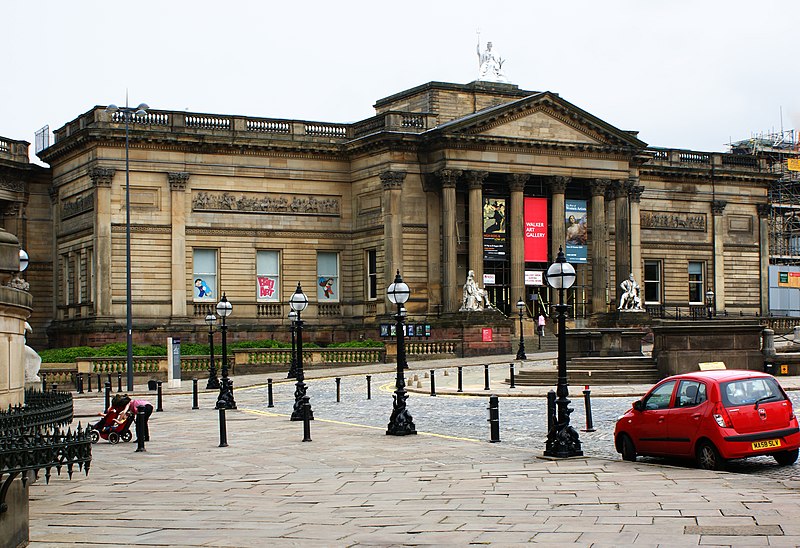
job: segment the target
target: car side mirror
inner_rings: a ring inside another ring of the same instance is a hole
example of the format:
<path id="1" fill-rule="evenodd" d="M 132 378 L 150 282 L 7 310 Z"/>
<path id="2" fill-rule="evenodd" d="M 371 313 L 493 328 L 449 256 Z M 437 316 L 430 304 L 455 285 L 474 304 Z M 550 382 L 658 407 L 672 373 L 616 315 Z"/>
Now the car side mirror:
<path id="1" fill-rule="evenodd" d="M 645 410 L 644 409 L 644 405 L 642 400 L 638 400 L 634 402 L 633 402 L 632 406 L 634 410 L 641 411 Z"/>

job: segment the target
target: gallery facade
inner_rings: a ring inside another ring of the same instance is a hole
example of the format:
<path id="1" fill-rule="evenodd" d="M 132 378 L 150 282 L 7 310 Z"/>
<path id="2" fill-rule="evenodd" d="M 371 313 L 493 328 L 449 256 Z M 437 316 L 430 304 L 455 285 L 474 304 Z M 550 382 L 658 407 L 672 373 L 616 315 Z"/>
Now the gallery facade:
<path id="1" fill-rule="evenodd" d="M 715 312 L 754 315 L 767 313 L 767 189 L 773 176 L 752 156 L 650 148 L 634 132 L 618 129 L 550 92 L 528 92 L 511 84 L 476 81 L 466 85 L 431 82 L 377 101 L 375 117 L 349 124 L 150 110 L 129 123 L 132 297 L 135 340 L 163 341 L 164 332 L 203 340 L 206 317 L 223 294 L 233 303 L 234 337 L 285 337 L 289 298 L 299 282 L 311 301 L 305 315 L 319 341 L 379 337 L 378 326 L 391 311 L 384 292 L 399 270 L 413 292 L 406 306 L 410 319 L 437 325 L 459 315 L 464 281 L 470 269 L 501 313 L 516 314 L 515 302 L 523 297 L 530 313 L 552 302 L 542 274 L 562 247 L 579 274 L 569 297 L 572 318 L 585 323 L 617 310 L 620 282 L 632 275 L 641 284 L 644 304 L 652 314 L 706 307 L 706 293 L 713 291 Z M 123 341 L 126 315 L 126 211 L 125 128 L 121 117 L 98 105 L 55 132 L 55 143 L 38 154 L 52 169 L 51 296 L 42 317 L 53 345 Z"/>

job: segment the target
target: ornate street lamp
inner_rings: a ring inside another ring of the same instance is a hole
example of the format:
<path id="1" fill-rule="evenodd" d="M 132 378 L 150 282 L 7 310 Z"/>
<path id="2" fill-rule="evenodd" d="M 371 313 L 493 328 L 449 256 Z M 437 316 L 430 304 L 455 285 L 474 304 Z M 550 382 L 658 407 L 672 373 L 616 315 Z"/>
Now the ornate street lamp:
<path id="1" fill-rule="evenodd" d="M 291 308 L 296 314 L 295 326 L 296 340 L 296 383 L 294 407 L 291 416 L 291 421 L 300 421 L 304 420 L 303 398 L 306 397 L 307 387 L 304 381 L 302 346 L 302 340 L 303 322 L 301 318 L 301 313 L 308 305 L 308 298 L 302 291 L 300 282 L 299 281 L 295 292 L 291 297 L 289 303 Z M 313 420 L 313 412 L 309 404 L 308 410 L 309 416 L 309 420 Z"/>
<path id="2" fill-rule="evenodd" d="M 558 316 L 558 377 L 556 393 L 557 417 L 555 423 L 548 433 L 544 455 L 552 457 L 562 457 L 583 456 L 577 431 L 570 424 L 569 414 L 573 411 L 569 406 L 566 361 L 566 341 L 565 314 L 568 306 L 564 304 L 564 290 L 569 288 L 574 284 L 576 276 L 574 267 L 566 261 L 562 248 L 560 248 L 555 262 L 549 266 L 546 275 L 547 283 L 559 292 L 559 304 L 555 306 Z"/>
<path id="3" fill-rule="evenodd" d="M 227 300 L 225 292 L 220 301 L 216 304 L 216 310 L 217 314 L 221 319 L 222 361 L 221 372 L 222 370 L 222 378 L 220 384 L 220 391 L 215 408 L 237 409 L 233 393 L 233 384 L 228 375 L 227 336 L 227 330 L 226 319 L 232 312 L 232 304 Z"/>
<path id="4" fill-rule="evenodd" d="M 519 323 L 520 329 L 518 350 L 516 356 L 516 360 L 526 360 L 527 358 L 525 351 L 524 341 L 523 334 L 523 313 L 525 304 L 521 296 L 516 305 L 518 309 L 519 315 Z"/>
<path id="5" fill-rule="evenodd" d="M 715 295 L 712 289 L 709 289 L 704 296 L 706 297 L 707 315 L 708 319 L 712 319 L 713 315 L 714 301 Z"/>
<path id="6" fill-rule="evenodd" d="M 137 116 L 147 115 L 148 104 L 142 103 L 136 108 L 128 107 L 126 98 L 126 107 L 121 107 L 111 104 L 106 108 L 106 112 L 112 115 L 112 119 L 118 112 L 125 125 L 125 168 L 126 178 L 125 193 L 126 215 L 126 299 L 127 363 L 127 388 L 128 392 L 133 392 L 133 355 L 132 332 L 132 300 L 131 277 L 131 231 L 130 216 L 129 141 L 129 123 Z"/>
<path id="7" fill-rule="evenodd" d="M 290 367 L 286 378 L 296 378 L 297 376 L 296 344 L 295 334 L 296 328 L 295 323 L 299 314 L 293 310 L 291 310 L 288 315 L 290 320 L 291 344 L 291 350 Z"/>
<path id="8" fill-rule="evenodd" d="M 220 384 L 217 375 L 214 357 L 213 334 L 213 327 L 217 318 L 213 313 L 206 316 L 205 321 L 209 325 L 208 338 L 210 355 L 209 370 L 209 378 L 205 389 L 220 389 Z"/>
<path id="9" fill-rule="evenodd" d="M 397 340 L 397 362 L 396 389 L 393 398 L 393 408 L 387 430 L 387 435 L 394 435 L 399 436 L 416 434 L 415 425 L 406 405 L 407 393 L 405 389 L 404 370 L 407 366 L 406 359 L 403 322 L 405 315 L 404 305 L 410 297 L 410 287 L 403 281 L 398 269 L 395 280 L 387 289 L 387 296 L 391 303 L 397 306 L 396 320 Z"/>

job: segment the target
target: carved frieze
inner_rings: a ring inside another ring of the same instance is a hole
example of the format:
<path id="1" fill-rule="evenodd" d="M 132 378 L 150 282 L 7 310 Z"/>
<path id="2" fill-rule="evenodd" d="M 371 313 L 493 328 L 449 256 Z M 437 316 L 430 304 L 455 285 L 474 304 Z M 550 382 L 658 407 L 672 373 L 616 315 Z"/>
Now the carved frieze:
<path id="1" fill-rule="evenodd" d="M 24 184 L 22 180 L 10 177 L 11 176 L 0 175 L 0 190 L 4 190 L 14 192 L 25 192 Z"/>
<path id="2" fill-rule="evenodd" d="M 247 193 L 223 193 L 199 192 L 193 195 L 192 206 L 193 211 L 224 211 L 248 213 L 282 213 L 320 215 L 340 215 L 340 197 L 329 197 L 297 196 L 281 194 Z"/>
<path id="3" fill-rule="evenodd" d="M 63 203 L 61 209 L 61 220 L 79 215 L 92 210 L 94 206 L 94 192 L 88 193 L 78 197 L 74 200 Z"/>
<path id="4" fill-rule="evenodd" d="M 677 212 L 649 211 L 642 211 L 640 215 L 641 228 L 652 229 L 677 230 L 694 231 L 706 231 L 707 221 L 705 213 Z"/>

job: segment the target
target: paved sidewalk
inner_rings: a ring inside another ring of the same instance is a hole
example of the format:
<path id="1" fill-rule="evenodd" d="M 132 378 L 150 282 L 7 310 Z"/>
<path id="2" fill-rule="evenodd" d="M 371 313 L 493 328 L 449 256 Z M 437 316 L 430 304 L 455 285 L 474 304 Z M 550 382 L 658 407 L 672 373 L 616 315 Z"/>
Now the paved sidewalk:
<path id="1" fill-rule="evenodd" d="M 112 445 L 103 441 L 94 446 L 90 476 L 76 475 L 71 481 L 54 475 L 49 486 L 40 481 L 31 486 L 31 546 L 354 546 L 503 544 L 507 545 L 575 543 L 582 546 L 771 545 L 800 546 L 800 482 L 780 481 L 758 476 L 592 458 L 545 460 L 540 451 L 426 434 L 404 437 L 385 436 L 386 430 L 317 417 L 311 424 L 312 442 L 302 443 L 302 425 L 283 415 L 263 411 L 263 392 L 239 389 L 235 395 L 239 409 L 227 412 L 228 447 L 220 448 L 215 393 L 202 391 L 199 410 L 192 410 L 186 382 L 182 390 L 165 390 L 164 413 L 155 413 L 151 420 L 152 439 L 144 453 L 134 453 L 135 443 Z M 98 411 L 99 394 L 75 398 L 76 415 L 86 417 Z M 310 371 L 308 377 L 365 372 L 363 368 Z M 267 375 L 236 379 L 238 387 L 266 382 Z M 469 368 L 483 386 L 483 358 Z M 510 361 L 504 357 L 495 357 L 497 378 Z M 409 364 L 422 377 L 431 364 Z M 437 383 L 456 379 L 437 370 Z M 434 363 L 452 368 L 469 360 Z M 522 367 L 549 367 L 533 362 Z M 391 365 L 374 369 L 392 371 Z"/>

